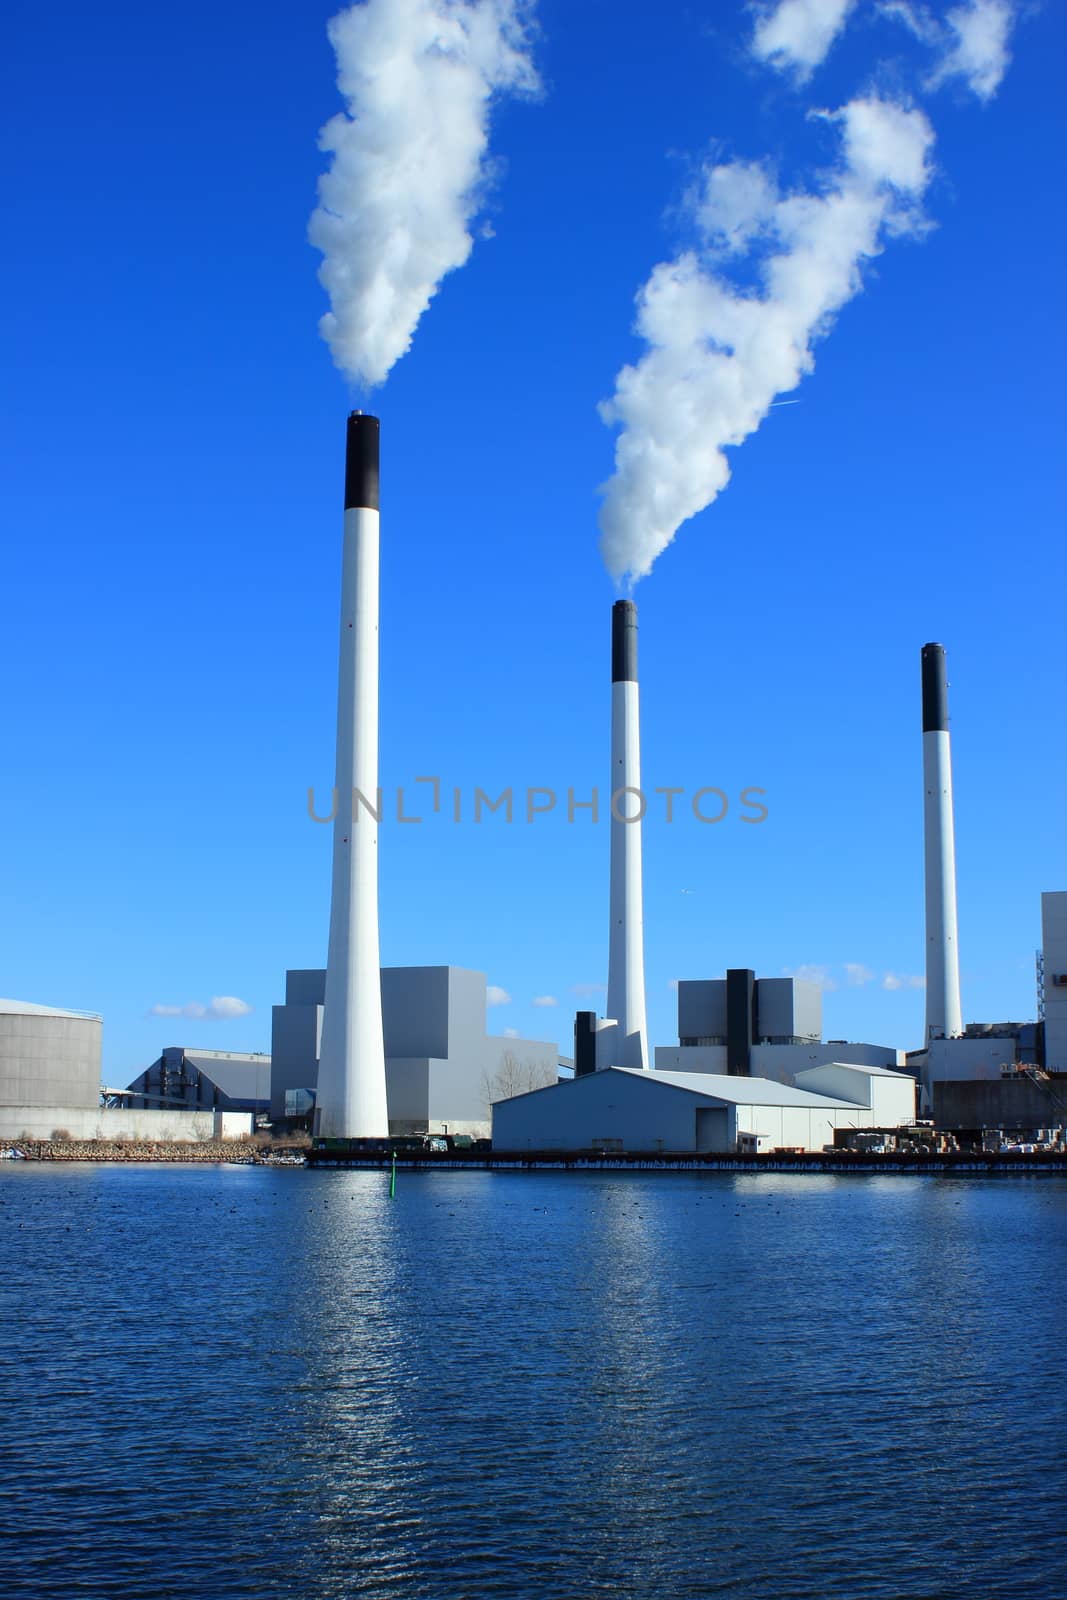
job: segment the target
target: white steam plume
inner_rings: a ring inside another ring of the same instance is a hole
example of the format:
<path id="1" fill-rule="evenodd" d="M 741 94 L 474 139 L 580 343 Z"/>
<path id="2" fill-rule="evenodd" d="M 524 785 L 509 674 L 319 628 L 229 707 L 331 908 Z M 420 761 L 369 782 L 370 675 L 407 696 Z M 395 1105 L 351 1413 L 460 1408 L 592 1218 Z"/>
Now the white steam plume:
<path id="1" fill-rule="evenodd" d="M 879 253 L 884 237 L 920 231 L 925 225 L 918 203 L 928 181 L 933 132 L 922 113 L 879 98 L 855 99 L 836 113 L 818 113 L 841 126 L 842 159 L 812 193 L 782 194 L 764 167 L 741 162 L 707 168 L 690 204 L 704 240 L 702 246 L 656 267 L 638 295 L 637 331 L 650 347 L 638 362 L 619 372 L 613 397 L 599 407 L 603 421 L 622 428 L 615 447 L 615 474 L 605 486 L 600 516 L 602 557 L 613 578 L 635 582 L 645 575 L 683 522 L 711 504 L 730 479 L 725 447 L 738 445 L 757 429 L 777 395 L 792 390 L 813 366 L 812 343 L 829 332 L 836 312 L 862 288 L 861 263 Z M 729 282 L 723 270 L 730 256 L 756 255 L 762 293 L 749 293 Z"/>
<path id="2" fill-rule="evenodd" d="M 338 85 L 348 106 L 321 129 L 320 147 L 334 156 L 318 185 L 319 202 L 309 224 L 309 239 L 324 255 L 319 274 L 332 306 L 319 325 L 337 366 L 354 380 L 369 386 L 379 384 L 409 347 L 416 327 L 445 274 L 467 262 L 473 243 L 470 227 L 491 174 L 487 158 L 489 112 L 494 95 L 507 91 L 533 93 L 539 85 L 527 48 L 528 0 L 367 0 L 336 15 L 327 27 L 338 61 Z"/>
<path id="3" fill-rule="evenodd" d="M 780 71 L 792 71 L 800 81 L 806 81 L 826 57 L 834 41 L 843 29 L 856 0 L 779 0 L 778 4 L 760 16 L 753 35 L 752 54 Z"/>

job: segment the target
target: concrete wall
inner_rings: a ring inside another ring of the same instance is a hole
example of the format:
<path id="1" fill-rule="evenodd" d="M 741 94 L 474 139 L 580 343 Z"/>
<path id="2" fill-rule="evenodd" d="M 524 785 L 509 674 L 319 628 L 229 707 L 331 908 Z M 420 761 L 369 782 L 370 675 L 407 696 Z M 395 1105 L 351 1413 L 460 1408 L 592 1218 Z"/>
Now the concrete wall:
<path id="1" fill-rule="evenodd" d="M 933 1083 L 933 1116 L 938 1127 L 975 1129 L 984 1127 L 999 1128 L 1026 1128 L 1067 1125 L 1067 1074 L 1043 1084 L 1024 1077 L 1014 1077 L 1004 1080 L 941 1080 Z"/>
<path id="2" fill-rule="evenodd" d="M 950 1080 L 981 1080 L 999 1082 L 1002 1064 L 1011 1064 L 1017 1058 L 1017 1043 L 1014 1038 L 992 1037 L 939 1039 L 930 1041 L 923 1077 L 927 1083 Z"/>
<path id="3" fill-rule="evenodd" d="M 757 1004 L 758 1034 L 760 1038 L 799 1038 L 820 1040 L 822 1032 L 822 993 L 817 984 L 789 978 L 765 979 L 757 979 Z"/>
<path id="4" fill-rule="evenodd" d="M 101 1081 L 102 1020 L 97 1018 L 30 1012 L 0 1012 L 0 1106 L 31 1107 L 78 1107 L 91 1110 L 99 1104 Z"/>
<path id="5" fill-rule="evenodd" d="M 49 1139 L 59 1135 L 75 1140 L 111 1140 L 119 1138 L 148 1141 L 203 1142 L 215 1139 L 235 1139 L 252 1131 L 252 1114 L 153 1110 L 96 1109 L 91 1111 L 81 1107 L 61 1106 L 47 1109 L 28 1107 L 0 1107 L 0 1140 L 17 1140 L 21 1138 Z"/>
<path id="6" fill-rule="evenodd" d="M 445 966 L 433 967 L 382 968 L 381 976 L 385 1057 L 405 1058 L 424 1057 L 446 1058 L 449 1053 L 449 1017 L 450 969 Z M 483 987 L 483 1020 L 484 1024 L 484 991 Z"/>
<path id="7" fill-rule="evenodd" d="M 272 1039 L 270 1093 L 270 1117 L 278 1120 L 285 1116 L 285 1094 L 288 1089 L 303 1089 L 314 1090 L 317 1080 L 324 1006 L 320 1003 L 291 1002 L 287 1001 L 285 1005 L 272 1007 Z M 300 977 L 325 975 L 295 974 Z"/>
<path id="8" fill-rule="evenodd" d="M 725 980 L 681 980 L 678 985 L 678 1038 L 720 1038 L 725 1042 L 727 1029 L 726 986 Z"/>
<path id="9" fill-rule="evenodd" d="M 656 1046 L 654 1052 L 654 1071 L 665 1072 L 695 1072 L 717 1074 L 727 1074 L 727 1047 L 723 1046 Z"/>
<path id="10" fill-rule="evenodd" d="M 1044 962 L 1045 1062 L 1050 1070 L 1067 1071 L 1067 892 L 1042 893 L 1042 943 Z"/>
<path id="11" fill-rule="evenodd" d="M 387 1065 L 387 1103 L 390 1131 L 394 1133 L 410 1133 L 427 1132 L 430 1072 L 441 1063 L 426 1057 L 394 1058 Z"/>
<path id="12" fill-rule="evenodd" d="M 286 971 L 285 1005 L 302 1005 L 321 1006 L 325 1002 L 325 969 L 291 969 Z"/>

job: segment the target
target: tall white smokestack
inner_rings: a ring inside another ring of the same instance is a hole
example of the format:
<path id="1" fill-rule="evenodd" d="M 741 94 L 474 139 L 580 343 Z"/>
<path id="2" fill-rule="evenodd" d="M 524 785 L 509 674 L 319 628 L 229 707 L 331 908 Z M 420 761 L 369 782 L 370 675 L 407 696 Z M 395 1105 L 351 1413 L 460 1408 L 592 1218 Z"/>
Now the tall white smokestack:
<path id="1" fill-rule="evenodd" d="M 372 808 L 378 809 L 379 419 L 356 412 L 348 417 L 344 525 L 331 915 L 315 1124 L 318 1136 L 335 1138 L 388 1137 L 388 1127 L 379 956 L 377 822 Z"/>
<path id="2" fill-rule="evenodd" d="M 960 994 L 953 807 L 945 654 L 941 644 L 931 643 L 922 646 L 922 699 L 926 929 L 926 1040 L 963 1034 Z"/>
<path id="3" fill-rule="evenodd" d="M 644 804 L 640 791 L 639 707 L 637 672 L 637 607 L 631 600 L 616 601 L 612 616 L 612 722 L 610 836 L 610 920 L 607 1016 L 616 1023 L 611 1046 L 612 1065 L 644 1069 L 650 1065 L 647 1039 L 643 941 L 641 820 Z"/>

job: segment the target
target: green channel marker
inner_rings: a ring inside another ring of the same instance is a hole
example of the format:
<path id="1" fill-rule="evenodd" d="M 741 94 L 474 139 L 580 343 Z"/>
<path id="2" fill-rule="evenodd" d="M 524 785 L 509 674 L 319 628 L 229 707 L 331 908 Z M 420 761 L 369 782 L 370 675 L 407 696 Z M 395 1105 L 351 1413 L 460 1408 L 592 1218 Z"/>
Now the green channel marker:
<path id="1" fill-rule="evenodd" d="M 395 1198 L 396 1192 L 396 1152 L 392 1151 L 392 1157 L 389 1195 L 390 1199 Z"/>

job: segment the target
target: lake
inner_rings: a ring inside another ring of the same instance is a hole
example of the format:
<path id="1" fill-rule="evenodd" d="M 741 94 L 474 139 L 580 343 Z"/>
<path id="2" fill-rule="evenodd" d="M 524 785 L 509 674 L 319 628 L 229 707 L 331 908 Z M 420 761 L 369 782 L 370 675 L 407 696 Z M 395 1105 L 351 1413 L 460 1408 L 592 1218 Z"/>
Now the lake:
<path id="1" fill-rule="evenodd" d="M 399 1173 L 395 1200 L 380 1172 L 4 1163 L 0 1171 L 0 1406 L 0 1596 L 190 1597 L 470 1597 L 790 1600 L 1066 1596 L 1067 1181 L 671 1173 Z"/>

